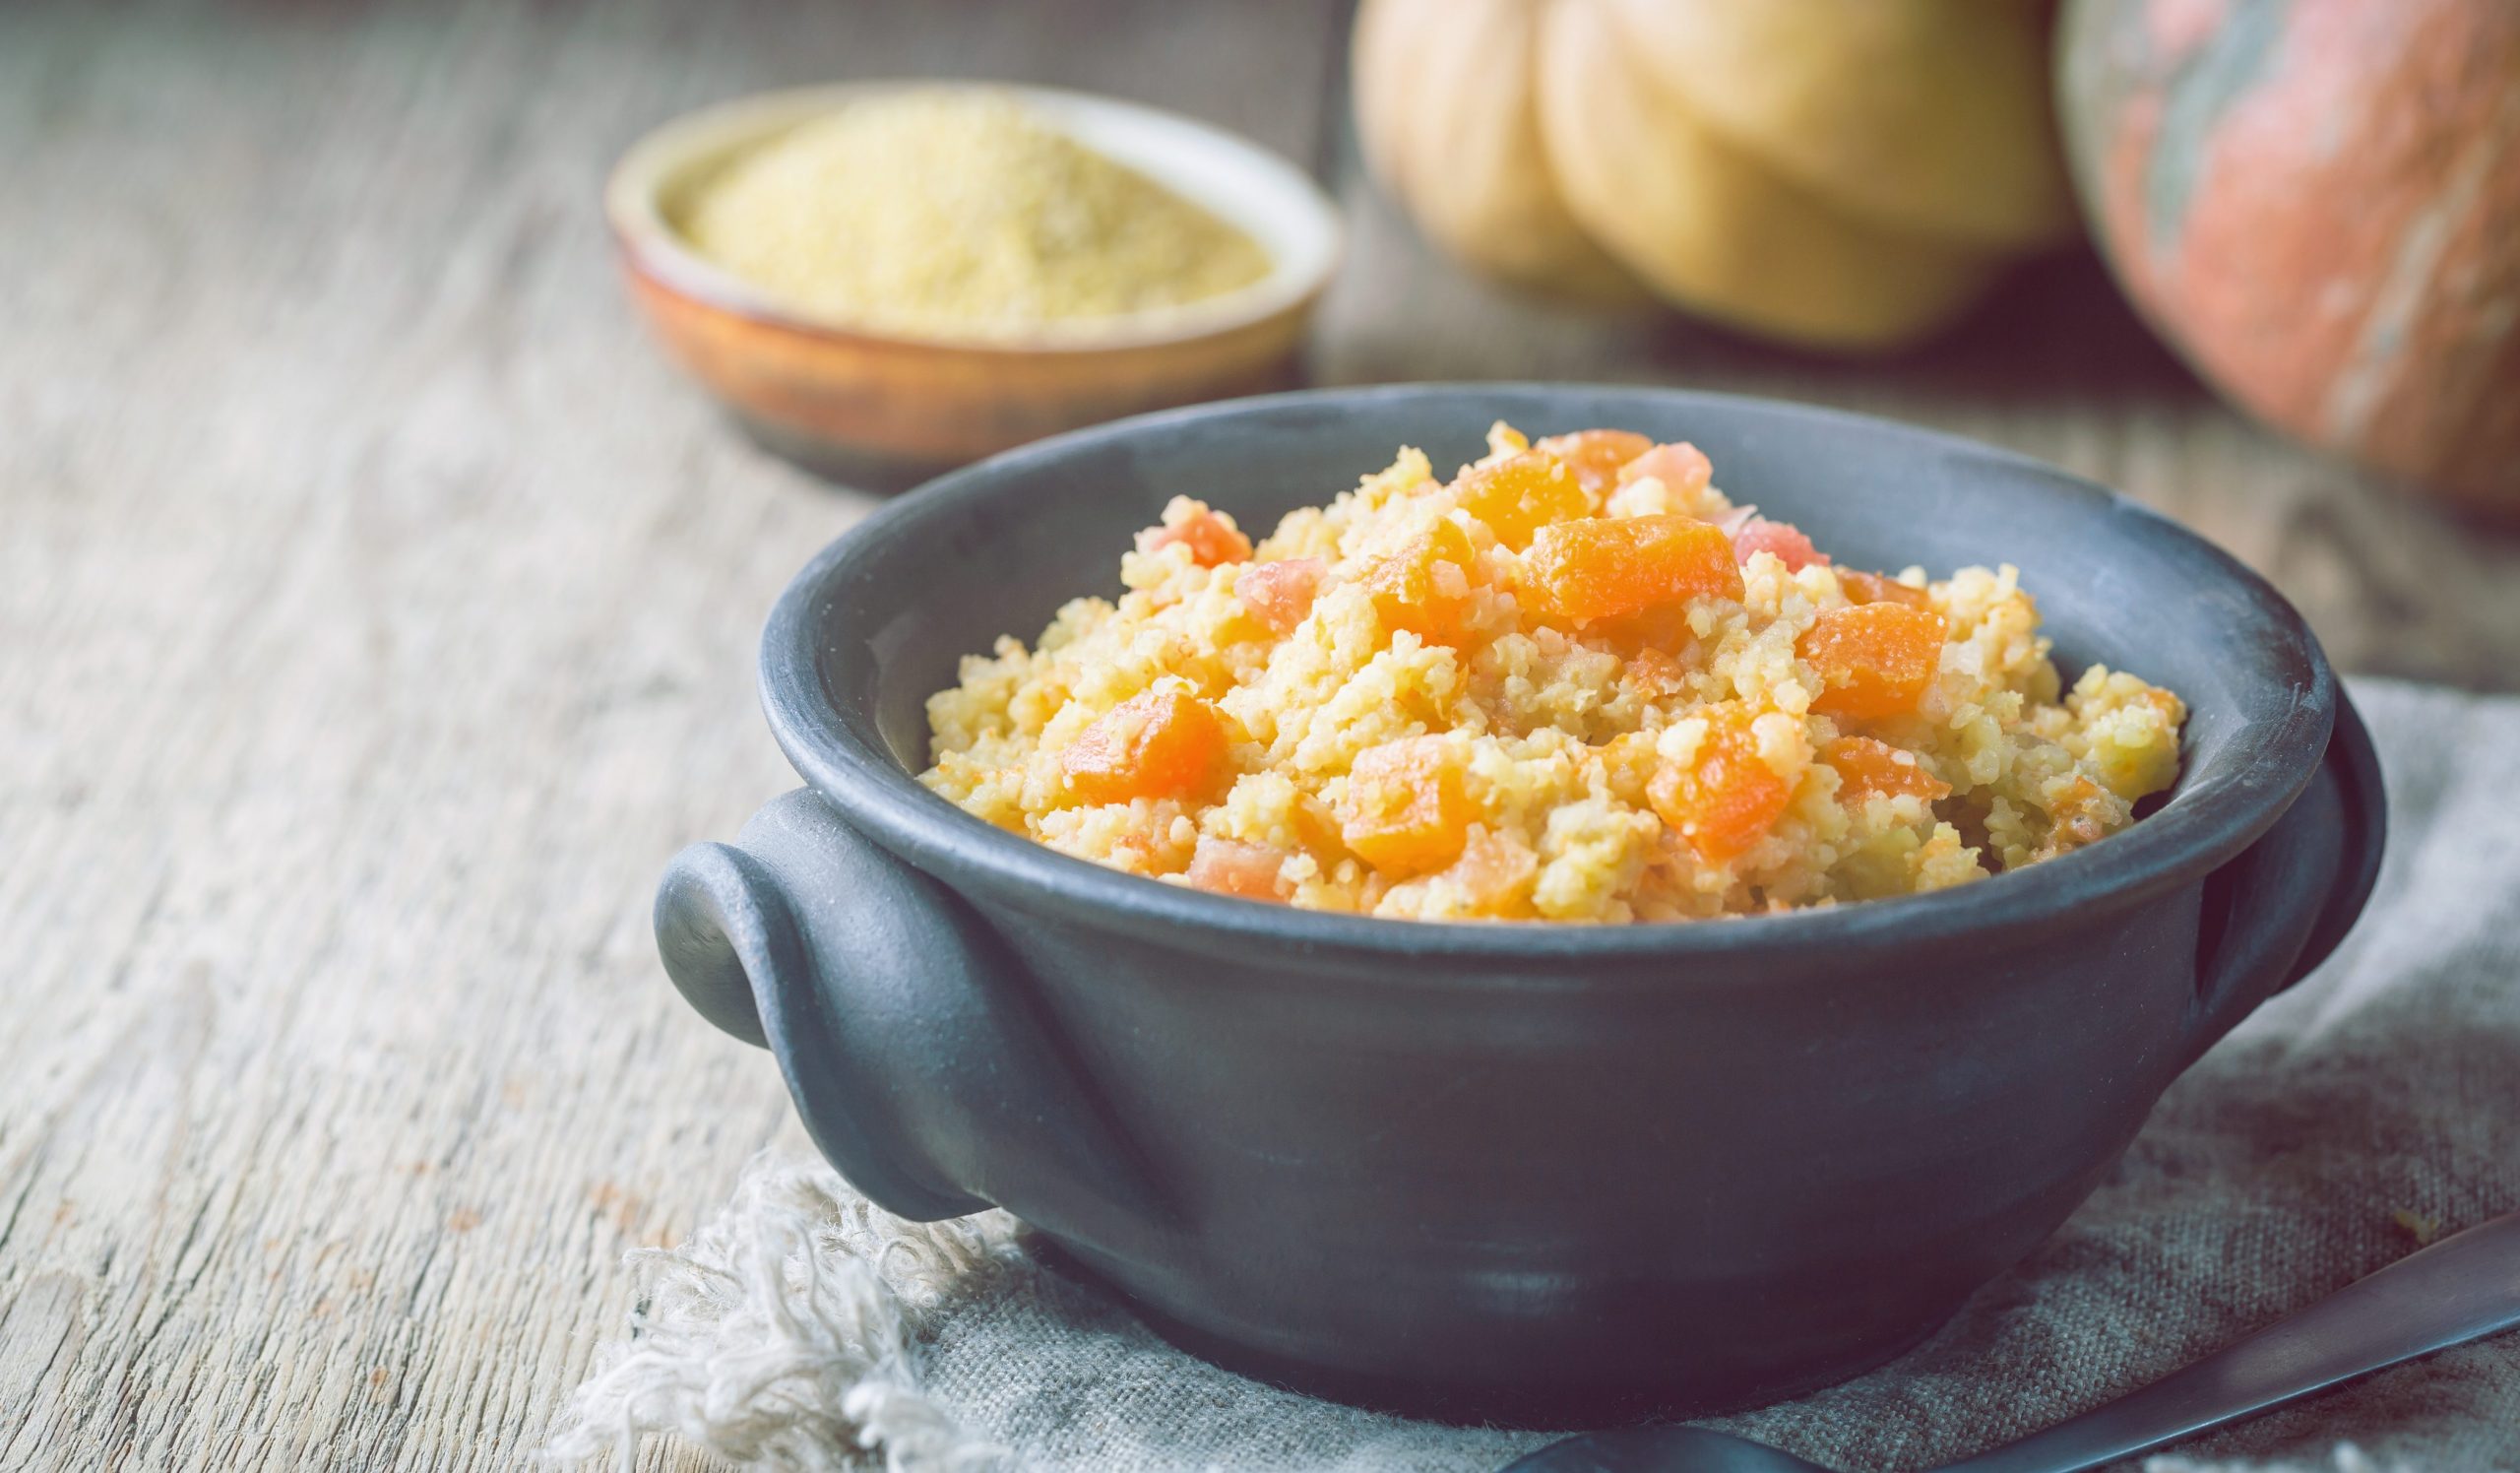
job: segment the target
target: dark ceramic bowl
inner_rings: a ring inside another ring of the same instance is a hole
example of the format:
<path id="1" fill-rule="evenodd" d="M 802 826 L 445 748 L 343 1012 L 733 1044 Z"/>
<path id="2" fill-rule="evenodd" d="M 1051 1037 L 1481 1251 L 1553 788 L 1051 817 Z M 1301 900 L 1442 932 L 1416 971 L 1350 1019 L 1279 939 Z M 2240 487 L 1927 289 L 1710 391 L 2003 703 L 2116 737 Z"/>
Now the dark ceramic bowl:
<path id="1" fill-rule="evenodd" d="M 1759 1403 L 1857 1374 L 1916 1343 L 2061 1223 L 2112 1165 L 2169 1082 L 2244 1014 L 2326 956 L 2363 906 L 2383 844 L 2382 797 L 2371 748 L 2311 634 L 2275 592 L 2221 551 L 2152 512 L 2044 465 L 1947 437 L 1794 405 L 1638 389 L 1421 386 L 1287 395 L 1153 416 L 1038 443 L 944 479 L 870 517 L 803 569 L 768 623 L 761 671 L 771 726 L 807 787 L 770 804 L 731 846 L 696 845 L 664 876 L 656 921 L 667 971 L 704 1016 L 774 1051 L 817 1144 L 860 1190 L 900 1215 L 938 1219 L 1001 1203 L 1193 1350 L 1269 1379 L 1335 1397 L 1458 1418 L 1558 1424 Z M 1065 858 L 966 815 L 911 779 L 927 753 L 922 701 L 1002 632 L 1030 637 L 1072 595 L 1112 590 L 1117 549 L 1185 488 L 1258 526 L 1352 484 L 1405 441 L 1448 465 L 1474 457 L 1495 417 L 1537 434 L 1606 424 L 1697 442 L 1732 495 L 1802 526 L 1856 565 L 2018 563 L 2068 670 L 2101 659 L 2175 688 L 2191 704 L 2182 778 L 2168 801 L 2126 833 L 2043 865 L 1952 892 L 1724 923 L 1609 928 L 1417 924 L 1295 911 L 1177 889 Z"/>

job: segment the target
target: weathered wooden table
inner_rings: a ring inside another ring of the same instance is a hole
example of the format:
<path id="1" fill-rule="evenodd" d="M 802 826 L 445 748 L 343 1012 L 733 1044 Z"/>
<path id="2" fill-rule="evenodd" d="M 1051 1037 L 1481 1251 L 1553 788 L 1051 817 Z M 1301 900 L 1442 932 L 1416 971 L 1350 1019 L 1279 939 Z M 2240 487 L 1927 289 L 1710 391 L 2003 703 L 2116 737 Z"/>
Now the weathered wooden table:
<path id="1" fill-rule="evenodd" d="M 613 283 L 595 202 L 608 160 L 642 128 L 681 108 L 768 85 L 884 73 L 1024 77 L 1137 96 L 1218 120 L 1324 170 L 1351 210 L 1354 256 L 1324 314 L 1311 365 L 1320 381 L 1501 377 L 1657 380 L 1822 400 L 1946 426 L 2055 459 L 2183 517 L 2276 577 L 2348 666 L 2507 687 L 2520 679 L 2520 547 L 2460 528 L 2257 432 L 2212 402 L 2141 333 L 2086 260 L 2037 269 L 1955 339 L 1907 361 L 1845 367 L 1749 348 L 1669 319 L 1588 322 L 1498 296 L 1427 254 L 1360 179 L 1345 133 L 1340 2 L 788 6 L 579 2 L 536 6 L 18 5 L 0 18 L 0 1467 L 517 1466 L 632 1297 L 623 1250 L 684 1234 L 790 1114 L 767 1057 L 709 1031 L 664 987 L 646 930 L 651 879 L 679 843 L 725 833 L 789 779 L 754 714 L 751 664 L 757 621 L 791 569 L 868 507 L 740 442 L 645 346 Z"/>

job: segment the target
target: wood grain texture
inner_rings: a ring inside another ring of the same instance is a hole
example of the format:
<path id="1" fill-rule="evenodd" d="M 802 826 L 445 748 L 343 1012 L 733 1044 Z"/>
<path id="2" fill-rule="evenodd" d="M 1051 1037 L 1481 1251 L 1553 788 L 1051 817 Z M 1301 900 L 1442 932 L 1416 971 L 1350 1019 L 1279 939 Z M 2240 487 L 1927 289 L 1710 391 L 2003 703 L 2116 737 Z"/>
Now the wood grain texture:
<path id="1" fill-rule="evenodd" d="M 679 1236 L 722 1198 L 746 1155 L 793 1127 L 768 1058 L 700 1026 L 662 984 L 646 929 L 649 885 L 678 844 L 727 833 L 789 779 L 754 713 L 751 667 L 757 621 L 793 567 L 871 504 L 772 462 L 729 432 L 642 341 L 606 259 L 596 189 L 614 152 L 662 115 L 752 88 L 877 74 L 1017 76 L 1133 96 L 1212 118 L 1337 174 L 1356 234 L 1312 356 L 1322 379 L 1506 377 L 1656 380 L 1813 398 L 1956 428 L 2054 458 L 2183 516 L 2277 576 L 2350 665 L 2506 686 L 2520 680 L 2520 552 L 2402 503 L 2236 420 L 2146 342 L 2086 263 L 2037 272 L 1960 338 L 1911 360 L 1866 369 L 1816 364 L 1653 317 L 1588 321 L 1506 298 L 1435 261 L 1362 185 L 1338 127 L 1338 4 L 700 6 L 584 1 L 529 7 L 15 6 L 0 11 L 0 1467 L 520 1466 L 631 1299 L 623 1249 Z M 649 1467 L 701 1465 L 660 1445 Z"/>
<path id="2" fill-rule="evenodd" d="M 1183 106 L 1312 160 L 1335 27 L 1323 6 L 1106 5 L 1083 32 L 1049 7 L 544 6 L 0 11 L 0 185 L 17 201 L 0 246 L 0 1468 L 521 1467 L 599 1337 L 619 1331 L 632 1292 L 623 1249 L 682 1235 L 790 1114 L 767 1057 L 699 1026 L 661 980 L 645 919 L 655 872 L 681 842 L 728 832 L 789 779 L 756 716 L 750 664 L 760 617 L 794 566 L 868 506 L 766 459 L 727 431 L 644 343 L 611 269 L 596 197 L 612 155 L 662 116 L 736 92 L 837 76 L 923 73 L 1029 76 Z"/>

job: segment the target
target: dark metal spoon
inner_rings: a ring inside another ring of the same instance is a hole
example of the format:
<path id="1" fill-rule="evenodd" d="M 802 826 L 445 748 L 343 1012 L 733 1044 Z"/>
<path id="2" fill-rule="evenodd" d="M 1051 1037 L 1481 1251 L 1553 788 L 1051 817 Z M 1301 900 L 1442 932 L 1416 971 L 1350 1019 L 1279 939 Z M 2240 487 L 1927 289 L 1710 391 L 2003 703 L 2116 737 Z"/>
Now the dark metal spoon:
<path id="1" fill-rule="evenodd" d="M 1947 1466 L 1937 1473 L 2078 1473 L 2246 1417 L 2395 1364 L 2520 1326 L 2520 1212 L 2476 1226 L 2409 1255 L 2307 1308 L 2140 1390 L 2028 1438 Z M 1818 1466 L 1761 1443 L 1686 1426 L 1649 1426 L 1580 1436 L 1549 1444 L 1509 1465 L 1502 1473 L 1827 1473 Z"/>

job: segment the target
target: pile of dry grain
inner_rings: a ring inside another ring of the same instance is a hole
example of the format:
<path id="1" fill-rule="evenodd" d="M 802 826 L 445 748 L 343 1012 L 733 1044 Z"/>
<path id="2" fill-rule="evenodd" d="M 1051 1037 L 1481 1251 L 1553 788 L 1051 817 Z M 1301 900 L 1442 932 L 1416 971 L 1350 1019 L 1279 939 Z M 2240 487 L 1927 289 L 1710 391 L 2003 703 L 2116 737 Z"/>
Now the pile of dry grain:
<path id="1" fill-rule="evenodd" d="M 737 160 L 700 191 L 679 224 L 700 252 L 808 316 L 913 334 L 966 337 L 1015 334 L 1043 323 L 1103 317 L 1184 305 L 1249 285 L 1268 273 L 1269 259 L 1254 239 L 1191 202 L 1047 125 L 1014 97 L 984 91 L 940 89 L 871 95 L 789 131 Z"/>

